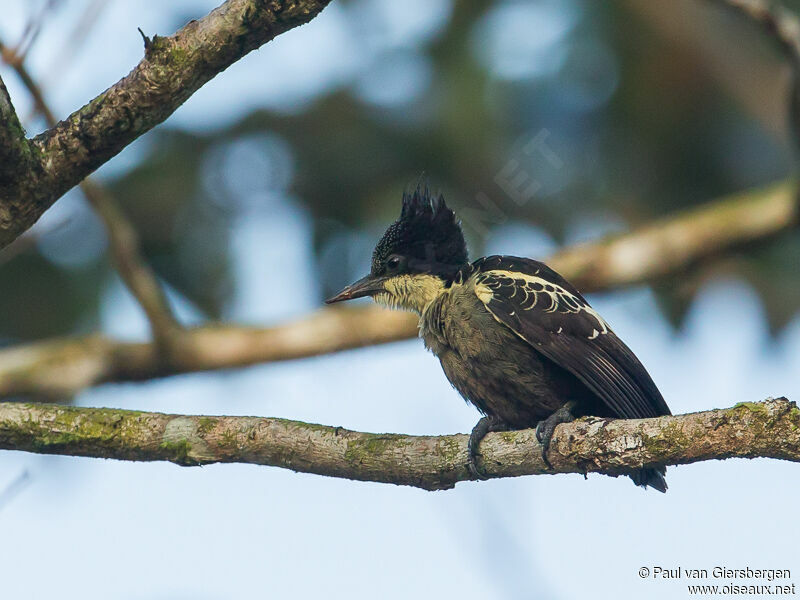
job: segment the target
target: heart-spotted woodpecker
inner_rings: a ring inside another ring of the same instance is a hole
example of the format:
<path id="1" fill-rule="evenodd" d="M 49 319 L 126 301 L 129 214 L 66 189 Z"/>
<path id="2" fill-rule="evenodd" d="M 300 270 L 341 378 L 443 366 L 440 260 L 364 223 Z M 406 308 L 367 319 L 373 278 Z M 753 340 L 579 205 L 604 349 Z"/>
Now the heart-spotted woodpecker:
<path id="1" fill-rule="evenodd" d="M 475 462 L 479 442 L 490 431 L 535 427 L 546 465 L 548 447 L 556 426 L 586 415 L 631 419 L 670 415 L 670 410 L 645 368 L 574 286 L 542 262 L 510 256 L 488 256 L 470 263 L 460 223 L 441 195 L 433 197 L 424 185 L 404 195 L 400 218 L 390 226 L 374 250 L 370 273 L 325 302 L 331 303 L 367 296 L 384 305 L 417 312 L 423 342 L 439 359 L 449 382 L 484 415 L 472 431 L 469 444 L 469 469 L 476 477 L 485 478 Z M 665 468 L 640 468 L 629 475 L 636 484 L 666 492 Z"/>

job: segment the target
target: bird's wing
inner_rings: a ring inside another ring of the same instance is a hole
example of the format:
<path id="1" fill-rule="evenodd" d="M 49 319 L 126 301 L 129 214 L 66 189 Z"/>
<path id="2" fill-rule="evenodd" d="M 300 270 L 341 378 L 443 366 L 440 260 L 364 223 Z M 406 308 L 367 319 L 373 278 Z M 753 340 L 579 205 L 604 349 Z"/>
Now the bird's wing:
<path id="1" fill-rule="evenodd" d="M 611 330 L 606 322 L 566 280 L 544 264 L 528 259 L 491 256 L 473 263 L 476 294 L 494 318 L 511 329 L 540 353 L 574 375 L 605 403 L 613 413 L 622 418 L 642 418 L 670 414 L 669 408 L 647 372 L 632 352 Z"/>

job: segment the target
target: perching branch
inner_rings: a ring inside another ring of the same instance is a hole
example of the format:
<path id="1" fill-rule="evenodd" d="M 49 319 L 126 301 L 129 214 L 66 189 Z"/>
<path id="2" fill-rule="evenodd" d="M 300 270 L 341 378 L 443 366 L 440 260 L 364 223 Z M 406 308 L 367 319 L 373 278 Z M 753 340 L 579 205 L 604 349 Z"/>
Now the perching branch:
<path id="1" fill-rule="evenodd" d="M 80 338 L 53 340 L 0 350 L 0 397 L 27 396 L 58 398 L 104 382 L 148 379 L 179 373 L 240 367 L 260 363 L 301 358 L 416 337 L 417 320 L 414 316 L 368 306 L 363 308 L 327 309 L 295 322 L 272 328 L 253 328 L 231 325 L 210 326 L 187 330 L 180 337 L 180 342 L 166 365 L 154 344 L 118 342 L 98 335 Z M 794 227 L 800 220 L 800 204 L 795 194 L 795 184 L 787 182 L 778 186 L 734 196 L 636 231 L 563 251 L 547 261 L 581 289 L 595 291 L 639 282 L 681 271 L 696 262 L 740 244 L 768 238 Z"/>
<path id="2" fill-rule="evenodd" d="M 105 188 L 88 177 L 79 184 L 87 201 L 94 209 L 103 223 L 107 233 L 115 267 L 126 286 L 142 307 L 148 319 L 154 343 L 165 360 L 169 360 L 181 329 L 171 310 L 168 302 L 155 274 L 141 255 L 139 237 L 134 227 Z M 25 66 L 24 59 L 0 41 L 3 61 L 12 67 L 33 99 L 36 111 L 40 113 L 50 127 L 55 127 L 57 121 L 40 88 Z"/>
<path id="3" fill-rule="evenodd" d="M 145 57 L 129 74 L 69 117 L 31 140 L 20 139 L 21 129 L 3 87 L 0 93 L 0 159 L 9 154 L 15 161 L 16 170 L 0 160 L 0 247 L 8 244 L 34 223 L 54 201 L 138 137 L 163 121 L 204 84 L 233 63 L 283 32 L 310 21 L 328 4 L 330 0 L 290 0 L 265 2 L 261 0 L 229 0 L 201 19 L 192 21 L 172 36 L 146 38 Z M 10 141 L 11 152 L 7 152 L 5 141 Z"/>
<path id="4" fill-rule="evenodd" d="M 0 403 L 0 448 L 48 454 L 110 458 L 139 461 L 168 461 L 187 466 L 221 462 L 259 464 L 348 479 L 408 485 L 430 490 L 446 489 L 473 477 L 466 468 L 468 435 L 428 436 L 365 433 L 277 418 L 188 416 L 100 408 L 85 408 L 36 404 Z M 583 419 L 557 428 L 548 456 L 554 470 L 546 468 L 534 430 L 488 434 L 480 446 L 481 465 L 492 478 L 538 474 L 595 472 L 618 475 L 643 466 L 676 465 L 715 459 L 765 457 L 800 462 L 800 409 L 784 398 L 697 413 L 640 420 Z"/>

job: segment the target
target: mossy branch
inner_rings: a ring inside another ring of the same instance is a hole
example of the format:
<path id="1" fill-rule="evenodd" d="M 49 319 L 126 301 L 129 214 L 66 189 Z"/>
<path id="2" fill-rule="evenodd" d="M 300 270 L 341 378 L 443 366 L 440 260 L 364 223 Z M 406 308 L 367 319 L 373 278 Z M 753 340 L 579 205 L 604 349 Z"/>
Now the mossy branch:
<path id="1" fill-rule="evenodd" d="M 330 0 L 293 0 L 265 2 L 261 0 L 229 0 L 203 18 L 191 21 L 172 36 L 145 38 L 145 57 L 128 75 L 61 122 L 29 141 L 23 139 L 19 146 L 33 157 L 25 168 L 17 169 L 15 178 L 9 182 L 0 181 L 0 248 L 7 245 L 33 224 L 52 203 L 101 165 L 105 163 L 138 137 L 163 121 L 204 84 L 238 60 L 283 32 L 310 21 L 328 4 Z M 7 95 L 3 87 L 0 91 L 0 127 L 15 140 L 20 130 L 18 121 L 8 109 Z"/>
<path id="2" fill-rule="evenodd" d="M 342 478 L 413 486 L 429 490 L 446 489 L 473 478 L 467 468 L 467 435 L 421 436 L 365 433 L 277 418 L 173 415 L 102 408 L 85 408 L 37 404 L 0 403 L 0 448 L 40 453 L 144 461 L 167 461 L 186 466 L 216 463 L 245 463 L 265 465 Z M 668 466 L 716 459 L 765 457 L 800 462 L 800 411 L 794 403 L 782 398 L 704 412 L 639 420 L 607 420 L 587 418 L 557 428 L 548 457 L 554 469 L 548 469 L 541 459 L 541 449 L 532 429 L 488 434 L 480 446 L 480 466 L 493 478 L 540 474 L 597 472 L 617 476 L 645 466 Z"/>

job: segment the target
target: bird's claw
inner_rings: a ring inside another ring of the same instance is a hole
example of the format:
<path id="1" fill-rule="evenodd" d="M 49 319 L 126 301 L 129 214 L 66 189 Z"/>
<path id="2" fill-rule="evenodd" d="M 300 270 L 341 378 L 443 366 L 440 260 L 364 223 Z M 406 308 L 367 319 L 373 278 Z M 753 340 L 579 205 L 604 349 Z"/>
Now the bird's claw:
<path id="1" fill-rule="evenodd" d="M 572 410 L 575 406 L 575 401 L 570 401 L 546 418 L 538 423 L 535 429 L 535 434 L 542 447 L 542 460 L 549 469 L 553 468 L 547 456 L 547 453 L 555 430 L 558 425 L 571 422 L 575 420 Z"/>
<path id="2" fill-rule="evenodd" d="M 470 453 L 467 464 L 467 468 L 473 478 L 477 480 L 486 480 L 489 478 L 476 464 L 474 455 Z"/>
<path id="3" fill-rule="evenodd" d="M 475 479 L 482 480 L 489 479 L 489 477 L 477 464 L 476 460 L 480 443 L 487 433 L 494 431 L 502 431 L 507 429 L 507 426 L 497 418 L 488 416 L 483 416 L 474 427 L 470 435 L 468 442 L 468 453 L 467 468 L 470 473 Z"/>

